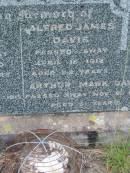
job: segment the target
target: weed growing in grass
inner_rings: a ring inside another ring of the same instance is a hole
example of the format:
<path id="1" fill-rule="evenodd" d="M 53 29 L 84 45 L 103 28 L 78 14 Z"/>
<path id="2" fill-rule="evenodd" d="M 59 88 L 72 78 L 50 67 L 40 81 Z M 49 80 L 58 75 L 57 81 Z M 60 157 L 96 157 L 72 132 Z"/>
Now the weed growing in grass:
<path id="1" fill-rule="evenodd" d="M 119 144 L 112 144 L 107 147 L 105 153 L 106 151 L 106 158 L 105 160 L 107 167 L 108 172 L 113 173 L 130 173 L 130 140 L 127 139 L 125 140 Z"/>

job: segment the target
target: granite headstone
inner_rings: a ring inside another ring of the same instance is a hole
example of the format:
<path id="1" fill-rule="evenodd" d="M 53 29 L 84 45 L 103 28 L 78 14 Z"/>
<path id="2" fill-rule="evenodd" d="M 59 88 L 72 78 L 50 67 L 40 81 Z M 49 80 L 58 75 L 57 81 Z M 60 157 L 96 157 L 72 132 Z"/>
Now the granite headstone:
<path id="1" fill-rule="evenodd" d="M 41 112 L 45 113 L 64 112 L 84 112 L 105 111 L 130 110 L 130 45 L 129 24 L 130 0 L 5 0 L 1 0 L 0 3 L 0 114 L 7 114 L 30 113 Z"/>

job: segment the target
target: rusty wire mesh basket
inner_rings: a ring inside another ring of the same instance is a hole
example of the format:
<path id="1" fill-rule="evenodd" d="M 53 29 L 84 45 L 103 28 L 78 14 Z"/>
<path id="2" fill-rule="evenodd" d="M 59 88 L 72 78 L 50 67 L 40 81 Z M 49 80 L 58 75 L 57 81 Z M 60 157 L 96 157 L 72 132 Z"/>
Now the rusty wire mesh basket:
<path id="1" fill-rule="evenodd" d="M 76 149 L 76 145 L 74 141 L 73 141 L 68 137 L 65 136 L 64 133 L 54 131 L 46 129 L 41 129 L 33 131 L 19 133 L 14 140 L 8 144 L 8 146 L 5 152 L 3 166 L 1 170 L 1 173 L 81 173 L 82 171 L 82 153 Z"/>

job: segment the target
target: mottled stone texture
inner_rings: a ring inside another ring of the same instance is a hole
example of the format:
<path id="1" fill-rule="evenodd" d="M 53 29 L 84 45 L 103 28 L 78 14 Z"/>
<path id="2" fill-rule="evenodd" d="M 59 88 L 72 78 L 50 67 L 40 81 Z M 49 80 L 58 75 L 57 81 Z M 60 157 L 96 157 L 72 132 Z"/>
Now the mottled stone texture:
<path id="1" fill-rule="evenodd" d="M 29 0 L 20 1 L 10 0 L 1 0 L 0 3 L 0 115 L 0 134 L 14 134 L 23 131 L 41 128 L 54 129 L 71 133 L 73 138 L 80 143 L 86 143 L 89 135 L 88 131 L 94 131 L 93 135 L 99 133 L 102 140 L 101 132 L 117 131 L 119 129 L 125 132 L 129 132 L 130 120 L 129 114 L 130 106 L 130 45 L 130 24 L 129 20 L 130 4 L 130 0 L 86 0 L 82 2 L 78 1 L 56 0 L 39 1 Z M 105 112 L 106 111 L 118 111 L 116 112 Z M 87 112 L 85 113 L 76 113 L 78 112 Z"/>
<path id="2" fill-rule="evenodd" d="M 109 111 L 120 110 L 125 111 L 130 109 L 130 87 L 129 52 L 129 5 L 127 0 L 116 1 L 108 0 L 92 0 L 90 1 L 86 0 L 82 2 L 78 1 L 53 0 L 45 1 L 24 0 L 22 1 L 9 0 L 5 2 L 2 0 L 0 3 L 0 114 L 8 114 L 43 113 L 72 112 L 84 112 Z"/>

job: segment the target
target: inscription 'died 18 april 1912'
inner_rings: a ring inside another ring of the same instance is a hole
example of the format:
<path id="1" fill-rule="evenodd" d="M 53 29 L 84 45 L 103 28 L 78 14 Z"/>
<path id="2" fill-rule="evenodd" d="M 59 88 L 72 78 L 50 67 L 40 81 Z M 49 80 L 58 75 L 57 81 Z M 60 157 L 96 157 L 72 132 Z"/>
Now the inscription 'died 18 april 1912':
<path id="1" fill-rule="evenodd" d="M 125 110 L 130 110 L 130 72 L 129 67 L 130 63 L 129 58 L 129 15 L 130 3 L 126 0 L 121 0 L 118 4 L 118 0 L 89 0 L 79 1 L 51 0 L 45 1 L 23 0 L 19 1 L 15 0 L 1 0 L 0 3 L 0 113 L 11 113 L 50 112 L 79 112 Z"/>

